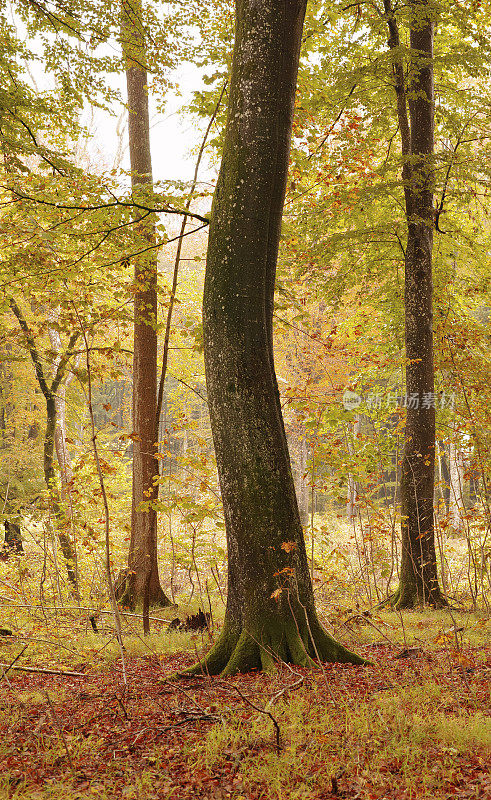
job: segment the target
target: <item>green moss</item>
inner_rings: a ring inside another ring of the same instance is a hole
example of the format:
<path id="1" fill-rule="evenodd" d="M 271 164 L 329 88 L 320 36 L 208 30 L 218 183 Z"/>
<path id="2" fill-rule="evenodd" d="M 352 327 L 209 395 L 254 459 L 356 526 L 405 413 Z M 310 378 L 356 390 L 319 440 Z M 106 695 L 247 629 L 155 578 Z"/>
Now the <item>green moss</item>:
<path id="1" fill-rule="evenodd" d="M 306 667 L 316 667 L 319 661 L 347 663 L 362 665 L 369 663 L 334 640 L 322 627 L 314 615 L 308 624 L 298 625 L 291 615 L 287 615 L 284 619 L 266 618 L 261 619 L 261 624 L 255 626 L 255 633 L 244 629 L 239 632 L 226 624 L 221 635 L 204 660 L 187 670 L 183 674 L 203 674 L 228 676 L 241 672 L 247 672 L 253 669 L 261 669 L 266 672 L 273 672 L 280 662 Z"/>

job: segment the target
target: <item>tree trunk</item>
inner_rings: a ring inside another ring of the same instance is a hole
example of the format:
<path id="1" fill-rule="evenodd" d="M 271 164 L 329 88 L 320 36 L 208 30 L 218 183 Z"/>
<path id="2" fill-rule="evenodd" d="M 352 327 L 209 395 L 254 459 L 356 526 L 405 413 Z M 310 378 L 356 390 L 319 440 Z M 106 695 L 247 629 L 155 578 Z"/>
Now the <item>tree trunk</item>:
<path id="1" fill-rule="evenodd" d="M 47 383 L 42 364 L 33 335 L 21 310 L 12 297 L 9 304 L 17 319 L 26 341 L 39 385 L 46 401 L 46 426 L 44 440 L 43 465 L 43 473 L 50 500 L 50 508 L 54 518 L 61 549 L 66 562 L 67 573 L 69 581 L 72 585 L 76 597 L 79 598 L 76 564 L 76 551 L 66 530 L 65 519 L 59 498 L 54 467 L 54 446 L 56 426 L 56 396 L 66 373 L 68 363 L 73 354 L 74 347 L 79 336 L 79 332 L 72 333 L 66 349 L 57 361 L 55 373 L 51 385 Z"/>
<path id="2" fill-rule="evenodd" d="M 464 455 L 462 451 L 459 447 L 458 436 L 458 432 L 454 430 L 452 439 L 450 443 L 449 458 L 449 482 L 450 488 L 449 511 L 449 524 L 452 530 L 457 533 L 461 533 L 463 526 L 463 517 L 465 510 L 463 493 L 464 487 Z"/>
<path id="3" fill-rule="evenodd" d="M 433 290 L 432 259 L 434 222 L 432 185 L 434 134 L 433 41 L 434 31 L 431 0 L 414 0 L 411 4 L 411 21 L 410 40 L 412 80 L 406 95 L 403 64 L 397 51 L 400 47 L 399 34 L 390 0 L 383 0 L 390 34 L 389 46 L 395 48 L 394 77 L 402 144 L 404 184 L 408 233 L 405 257 L 405 320 L 407 413 L 401 475 L 401 513 L 402 553 L 399 588 L 395 598 L 399 607 L 412 607 L 418 604 L 443 605 L 443 600 L 438 583 L 434 533 L 435 407 L 433 351 Z"/>
<path id="4" fill-rule="evenodd" d="M 8 424 L 12 415 L 12 401 L 13 377 L 10 358 L 11 358 L 10 347 L 8 344 L 4 350 L 0 350 L 0 434 L 1 438 L 0 445 L 0 449 L 6 449 L 10 447 L 12 442 L 15 437 L 15 429 L 9 434 L 7 434 L 8 428 Z"/>
<path id="5" fill-rule="evenodd" d="M 228 552 L 228 598 L 223 632 L 203 663 L 192 670 L 228 674 L 255 668 L 271 669 L 278 660 L 306 665 L 316 658 L 360 663 L 364 661 L 334 641 L 322 628 L 317 618 L 288 452 L 273 361 L 272 319 L 275 273 L 287 171 L 298 62 L 306 0 L 237 0 L 235 41 L 224 152 L 213 207 L 208 250 L 203 309 L 206 376 L 211 420 L 226 524 Z"/>
<path id="6" fill-rule="evenodd" d="M 46 398 L 46 426 L 44 442 L 43 472 L 50 499 L 50 505 L 59 542 L 66 564 L 67 574 L 69 581 L 78 597 L 78 585 L 76 567 L 76 554 L 71 540 L 66 530 L 66 517 L 61 506 L 56 485 L 56 479 L 54 465 L 54 446 L 56 426 L 56 406 L 54 393 Z"/>
<path id="7" fill-rule="evenodd" d="M 358 486 L 351 472 L 348 476 L 348 486 L 346 512 L 347 521 L 353 526 L 358 518 Z M 346 437 L 348 451 L 350 458 L 353 458 L 354 452 L 354 441 L 360 436 L 360 416 L 356 415 L 355 419 L 352 426 L 352 431 L 348 430 Z"/>
<path id="8" fill-rule="evenodd" d="M 134 349 L 133 372 L 133 452 L 131 532 L 127 576 L 120 599 L 127 606 L 133 609 L 148 603 L 150 607 L 158 605 L 165 606 L 171 604 L 161 588 L 158 570 L 157 543 L 157 516 L 155 506 L 157 497 L 158 463 L 156 459 L 158 436 L 157 401 L 157 255 L 154 249 L 134 258 Z M 153 184 L 150 139 L 147 73 L 145 68 L 146 54 L 141 3 L 123 1 L 122 8 L 122 46 L 126 62 L 129 144 L 132 188 L 135 199 L 150 200 Z M 152 247 L 156 241 L 155 220 L 151 215 L 136 226 L 142 240 Z"/>
<path id="9" fill-rule="evenodd" d="M 69 497 L 70 485 L 73 477 L 71 461 L 67 452 L 66 443 L 67 434 L 66 425 L 66 394 L 67 388 L 73 376 L 73 371 L 59 385 L 55 398 L 56 422 L 54 441 L 55 451 L 60 471 L 61 493 L 61 500 L 66 501 Z M 53 351 L 57 354 L 53 368 L 53 378 L 55 377 L 56 371 L 63 352 L 63 348 L 60 334 L 55 328 L 49 327 L 48 334 Z M 48 314 L 49 321 L 57 321 L 58 311 L 50 310 Z M 70 514 L 72 515 L 70 505 Z"/>
<path id="10" fill-rule="evenodd" d="M 307 439 L 305 431 L 302 425 L 299 425 L 296 446 L 296 451 L 297 459 L 295 480 L 297 501 L 299 509 L 301 523 L 303 528 L 307 526 L 309 519 L 309 483 L 307 473 L 308 464 L 307 453 Z"/>
<path id="11" fill-rule="evenodd" d="M 24 554 L 23 544 L 20 524 L 8 520 L 4 520 L 4 527 L 5 531 L 4 538 L 4 545 L 1 553 L 7 555 L 13 554 L 20 555 Z"/>

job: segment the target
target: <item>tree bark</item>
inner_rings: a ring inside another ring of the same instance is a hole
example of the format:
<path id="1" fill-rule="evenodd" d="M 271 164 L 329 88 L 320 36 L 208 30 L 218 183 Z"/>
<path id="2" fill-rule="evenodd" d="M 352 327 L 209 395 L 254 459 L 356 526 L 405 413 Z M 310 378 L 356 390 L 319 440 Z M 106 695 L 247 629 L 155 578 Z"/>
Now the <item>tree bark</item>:
<path id="1" fill-rule="evenodd" d="M 413 0 L 411 7 L 410 35 L 411 79 L 409 89 L 406 93 L 398 29 L 390 0 L 383 0 L 390 35 L 389 46 L 395 50 L 394 81 L 402 145 L 404 185 L 408 234 L 405 257 L 405 323 L 407 412 L 401 474 L 401 518 L 402 552 L 399 588 L 395 599 L 399 607 L 411 607 L 421 604 L 440 606 L 444 603 L 438 583 L 434 529 L 435 411 L 433 348 L 433 289 L 432 260 L 434 220 L 432 182 L 434 139 L 433 47 L 434 27 L 431 0 Z"/>
<path id="2" fill-rule="evenodd" d="M 363 664 L 363 660 L 334 641 L 322 628 L 316 614 L 304 540 L 295 493 L 274 367 L 272 327 L 275 273 L 287 172 L 298 63 L 306 0 L 237 0 L 235 41 L 224 152 L 212 210 L 203 306 L 205 365 L 210 414 L 226 523 L 228 554 L 228 594 L 225 620 L 221 635 L 203 663 L 191 671 L 228 674 L 255 668 L 271 669 L 278 660 L 306 665 L 316 658 Z"/>
<path id="3" fill-rule="evenodd" d="M 54 448 L 56 425 L 56 408 L 55 397 L 52 392 L 46 399 L 46 425 L 44 443 L 43 468 L 45 481 L 50 497 L 50 504 L 60 545 L 66 564 L 68 578 L 76 594 L 78 595 L 78 585 L 76 567 L 76 554 L 71 540 L 66 528 L 68 522 L 61 506 L 56 483 L 54 464 Z"/>
<path id="4" fill-rule="evenodd" d="M 171 605 L 161 587 L 158 569 L 157 544 L 157 517 L 155 505 L 158 494 L 158 464 L 156 458 L 158 435 L 157 404 L 157 255 L 154 249 L 134 258 L 134 349 L 133 372 L 133 455 L 131 533 L 126 579 L 119 600 L 132 609 L 143 606 Z M 153 184 L 151 156 L 145 39 L 141 3 L 124 0 L 122 6 L 122 44 L 126 65 L 129 144 L 132 188 L 135 199 L 149 200 Z M 153 246 L 156 241 L 155 220 L 152 214 L 136 224 L 142 240 Z"/>
<path id="5" fill-rule="evenodd" d="M 67 430 L 66 429 L 66 393 L 70 380 L 73 376 L 73 372 L 68 375 L 67 379 L 60 383 L 55 399 L 56 421 L 54 444 L 57 459 L 60 471 L 61 495 L 61 500 L 66 501 L 69 497 L 69 488 L 73 477 L 71 460 L 68 454 L 66 447 Z M 62 356 L 63 348 L 59 332 L 54 327 L 48 327 L 48 334 L 53 352 L 57 354 L 53 367 L 53 379 L 55 375 L 57 367 Z M 50 321 L 57 321 L 58 314 L 57 310 L 48 312 Z"/>

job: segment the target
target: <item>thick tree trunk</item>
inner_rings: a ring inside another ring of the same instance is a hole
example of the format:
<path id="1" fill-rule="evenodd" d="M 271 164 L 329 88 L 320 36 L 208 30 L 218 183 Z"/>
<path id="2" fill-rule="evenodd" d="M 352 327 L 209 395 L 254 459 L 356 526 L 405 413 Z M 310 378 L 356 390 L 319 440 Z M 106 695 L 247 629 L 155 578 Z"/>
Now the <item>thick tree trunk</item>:
<path id="1" fill-rule="evenodd" d="M 158 437 L 157 398 L 157 258 L 155 249 L 135 258 L 133 394 L 133 457 L 131 534 L 126 579 L 120 599 L 127 607 L 164 605 L 171 605 L 161 588 L 158 570 L 157 545 L 157 516 L 155 506 L 157 495 L 158 464 L 156 458 Z M 123 1 L 122 8 L 122 42 L 126 65 L 129 143 L 132 187 L 135 198 L 142 198 L 144 202 L 149 200 L 153 183 L 150 141 L 149 114 L 144 30 L 142 24 L 141 3 Z M 156 242 L 155 219 L 151 216 L 136 225 L 141 236 L 150 246 Z"/>
<path id="2" fill-rule="evenodd" d="M 438 583 L 434 531 L 435 411 L 433 349 L 433 290 L 432 259 L 434 222 L 432 183 L 434 136 L 433 39 L 434 33 L 433 12 L 430 0 L 412 0 L 410 12 L 411 85 L 406 95 L 404 71 L 398 50 L 400 46 L 398 29 L 390 0 L 383 0 L 390 35 L 389 46 L 395 49 L 394 74 L 403 156 L 403 173 L 408 231 L 405 261 L 405 320 L 407 413 L 401 475 L 401 515 L 402 553 L 399 588 L 395 599 L 399 607 L 412 607 L 418 604 L 443 605 L 443 600 Z"/>
<path id="3" fill-rule="evenodd" d="M 433 344 L 433 291 L 432 258 L 434 224 L 432 182 L 434 139 L 433 37 L 434 30 L 429 1 L 414 1 L 410 44 L 413 57 L 414 74 L 409 98 L 411 147 L 411 170 L 409 203 L 407 208 L 408 230 L 405 265 L 405 318 L 407 411 L 401 481 L 402 555 L 398 603 L 399 607 L 411 607 L 417 604 L 442 605 L 443 601 L 438 582 L 434 534 L 435 411 Z"/>
<path id="4" fill-rule="evenodd" d="M 236 32 L 224 153 L 212 211 L 203 307 L 206 376 L 211 419 L 227 532 L 228 554 L 228 599 L 223 632 L 203 664 L 198 664 L 193 671 L 228 674 L 253 668 L 270 668 L 279 660 L 306 665 L 316 658 L 361 663 L 361 659 L 334 641 L 321 627 L 316 612 L 288 452 L 273 361 L 272 323 L 274 283 L 287 171 L 298 62 L 306 0 L 236 0 Z"/>

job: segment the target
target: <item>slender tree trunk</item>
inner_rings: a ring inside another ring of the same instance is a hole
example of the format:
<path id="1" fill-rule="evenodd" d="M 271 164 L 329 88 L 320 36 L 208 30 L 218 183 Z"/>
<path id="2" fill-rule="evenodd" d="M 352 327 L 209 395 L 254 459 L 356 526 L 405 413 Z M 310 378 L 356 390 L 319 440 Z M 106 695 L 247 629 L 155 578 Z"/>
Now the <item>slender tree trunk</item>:
<path id="1" fill-rule="evenodd" d="M 346 512 L 347 520 L 352 526 L 358 517 L 358 486 L 352 474 L 348 474 L 348 490 Z M 347 437 L 347 446 L 350 457 L 353 457 L 354 453 L 354 441 L 359 437 L 360 431 L 360 416 L 356 415 L 352 428 L 352 432 L 348 430 Z"/>
<path id="2" fill-rule="evenodd" d="M 463 523 L 463 517 L 465 510 L 463 493 L 464 485 L 464 455 L 459 446 L 458 439 L 458 432 L 454 430 L 452 439 L 450 443 L 449 460 L 450 493 L 449 506 L 449 523 L 451 528 L 458 533 L 462 533 Z"/>
<path id="3" fill-rule="evenodd" d="M 306 665 L 316 658 L 362 663 L 361 659 L 334 641 L 322 628 L 317 618 L 273 363 L 272 323 L 274 283 L 287 171 L 298 62 L 306 0 L 237 0 L 235 42 L 224 153 L 212 210 L 203 307 L 206 376 L 211 420 L 226 524 L 228 551 L 228 595 L 224 629 L 204 662 L 193 669 L 228 674 L 256 667 L 269 669 L 279 660 Z"/>
<path id="4" fill-rule="evenodd" d="M 78 595 L 78 584 L 76 570 L 76 556 L 72 542 L 66 529 L 68 521 L 61 506 L 56 483 L 54 464 L 54 448 L 56 425 L 56 407 L 55 398 L 53 394 L 46 398 L 46 425 L 44 442 L 43 469 L 45 481 L 49 493 L 51 510 L 59 542 L 66 564 L 67 576 L 75 591 Z"/>
<path id="5" fill-rule="evenodd" d="M 309 519 L 309 487 L 307 475 L 307 438 L 303 426 L 298 425 L 298 434 L 296 438 L 296 470 L 295 481 L 296 493 L 302 527 L 306 527 Z"/>
<path id="6" fill-rule="evenodd" d="M 59 387 L 55 398 L 56 416 L 56 424 L 54 438 L 54 445 L 58 463 L 60 470 L 61 496 L 64 501 L 67 496 L 67 487 L 72 478 L 72 474 L 71 463 L 67 453 L 65 441 L 66 437 L 66 390 L 67 386 L 66 382 L 62 382 Z M 52 349 L 57 355 L 54 365 L 53 372 L 56 373 L 56 369 L 62 354 L 62 347 L 61 338 L 59 334 L 55 329 L 50 327 L 48 333 Z M 57 314 L 53 312 L 50 316 L 52 320 L 56 320 Z"/>
<path id="7" fill-rule="evenodd" d="M 442 487 L 442 496 L 445 508 L 445 512 L 448 516 L 450 499 L 450 474 L 449 465 L 447 457 L 447 450 L 444 442 L 439 442 L 440 458 L 441 479 Z"/>
<path id="8" fill-rule="evenodd" d="M 10 432 L 8 430 L 12 409 L 12 401 L 13 379 L 10 357 L 10 346 L 6 345 L 5 350 L 0 351 L 0 434 L 1 438 L 0 445 L 0 449 L 6 449 L 10 447 L 15 435 L 15 429 Z"/>
<path id="9" fill-rule="evenodd" d="M 403 156 L 403 174 L 408 232 L 405 259 L 405 321 L 407 413 L 401 475 L 401 513 L 402 553 L 399 588 L 396 597 L 398 607 L 411 607 L 417 604 L 443 605 L 443 600 L 438 583 L 434 533 L 435 408 L 433 349 L 433 291 L 432 258 L 434 224 L 432 182 L 434 135 L 433 38 L 434 30 L 432 3 L 428 0 L 413 0 L 410 5 L 410 27 L 411 83 L 406 94 L 404 71 L 399 51 L 400 45 L 398 29 L 390 0 L 383 0 L 390 35 L 389 46 L 395 50 L 394 77 Z"/>
<path id="10" fill-rule="evenodd" d="M 79 335 L 77 331 L 71 335 L 66 349 L 59 358 L 51 385 L 47 383 L 42 364 L 33 335 L 20 308 L 12 297 L 10 301 L 10 307 L 17 319 L 26 341 L 39 385 L 46 401 L 46 426 L 44 440 L 43 465 L 43 473 L 49 496 L 51 510 L 55 521 L 56 531 L 62 552 L 66 562 L 67 574 L 76 596 L 78 597 L 78 586 L 76 568 L 76 554 L 65 524 L 66 519 L 61 506 L 56 481 L 54 465 L 54 446 L 56 426 L 56 399 L 57 393 L 66 373 L 66 369 Z"/>
<path id="11" fill-rule="evenodd" d="M 155 506 L 157 496 L 158 464 L 156 458 L 158 438 L 157 401 L 157 260 L 156 249 L 135 257 L 133 396 L 133 457 L 131 534 L 126 579 L 120 600 L 131 609 L 146 603 L 150 606 L 170 604 L 161 587 L 158 570 L 157 543 L 157 516 Z M 122 0 L 122 43 L 126 64 L 129 143 L 132 187 L 135 198 L 150 199 L 153 182 L 151 157 L 145 39 L 140 1 Z M 156 242 L 155 220 L 153 216 L 148 216 L 136 225 L 141 238 L 151 246 Z"/>

